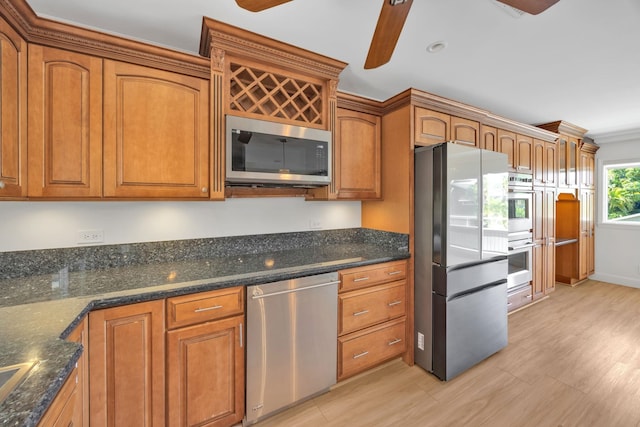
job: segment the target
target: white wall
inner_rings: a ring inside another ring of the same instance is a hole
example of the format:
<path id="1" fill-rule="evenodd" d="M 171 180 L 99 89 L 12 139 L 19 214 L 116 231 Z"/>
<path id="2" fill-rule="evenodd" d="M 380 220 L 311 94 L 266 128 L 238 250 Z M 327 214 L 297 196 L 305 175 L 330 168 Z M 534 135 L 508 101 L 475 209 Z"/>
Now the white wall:
<path id="1" fill-rule="evenodd" d="M 104 244 L 113 244 L 272 233 L 302 231 L 309 231 L 313 222 L 313 229 L 335 229 L 360 227 L 361 202 L 306 202 L 300 197 L 264 198 L 229 199 L 223 202 L 35 202 L 0 202 L 0 252 L 78 246 L 78 230 L 99 229 L 104 231 Z"/>
<path id="2" fill-rule="evenodd" d="M 595 252 L 595 274 L 590 278 L 598 280 L 640 288 L 640 226 L 626 226 L 602 224 L 603 212 L 604 207 L 602 197 L 606 190 L 602 185 L 603 180 L 601 173 L 602 163 L 608 161 L 627 161 L 633 159 L 640 159 L 640 132 L 632 132 L 593 139 L 602 147 L 596 152 L 597 201 L 596 205 Z"/>

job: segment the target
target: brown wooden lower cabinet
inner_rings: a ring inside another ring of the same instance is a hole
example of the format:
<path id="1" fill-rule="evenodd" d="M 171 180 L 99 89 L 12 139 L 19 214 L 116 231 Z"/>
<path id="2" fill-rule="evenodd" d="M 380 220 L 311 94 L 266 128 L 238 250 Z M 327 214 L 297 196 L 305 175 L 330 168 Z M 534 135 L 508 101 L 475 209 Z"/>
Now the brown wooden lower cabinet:
<path id="1" fill-rule="evenodd" d="M 244 320 L 243 315 L 186 327 L 167 332 L 167 425 L 184 427 L 193 426 L 223 427 L 232 425 L 241 421 L 244 415 L 244 354 L 242 345 L 241 330 Z"/>
<path id="2" fill-rule="evenodd" d="M 394 357 L 402 355 L 408 350 L 407 327 L 406 315 L 408 311 L 406 271 L 408 266 L 407 260 L 403 260 L 343 270 L 338 273 L 341 281 L 338 300 L 338 365 L 337 380 L 342 380 L 382 363 Z"/>
<path id="3" fill-rule="evenodd" d="M 165 425 L 165 349 L 164 300 L 158 300 L 93 311 L 89 313 L 89 361 L 90 383 L 90 424 L 94 427 L 118 426 L 157 427 Z"/>
<path id="4" fill-rule="evenodd" d="M 65 427 L 82 425 L 77 423 L 76 413 L 76 407 L 81 405 L 81 397 L 77 387 L 78 381 L 78 370 L 76 367 L 68 377 L 60 391 L 39 423 L 37 427 Z"/>

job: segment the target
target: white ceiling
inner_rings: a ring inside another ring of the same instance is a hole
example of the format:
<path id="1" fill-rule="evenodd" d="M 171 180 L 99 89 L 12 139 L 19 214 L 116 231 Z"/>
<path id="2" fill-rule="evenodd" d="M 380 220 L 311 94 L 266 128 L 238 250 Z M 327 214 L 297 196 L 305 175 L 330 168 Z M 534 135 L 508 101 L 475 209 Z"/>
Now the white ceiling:
<path id="1" fill-rule="evenodd" d="M 349 63 L 341 75 L 339 90 L 383 100 L 411 87 L 463 102 L 521 122 L 536 124 L 558 120 L 565 120 L 587 129 L 593 138 L 640 132 L 640 0 L 562 0 L 540 15 L 515 18 L 489 0 L 415 0 L 391 61 L 375 70 L 364 70 L 363 65 L 383 0 L 297 0 L 260 13 L 252 13 L 239 8 L 233 0 L 27 0 L 38 15 L 102 30 L 194 53 L 198 51 L 202 17 L 206 16 Z M 428 44 L 441 40 L 449 44 L 445 50 L 436 54 L 425 53 Z"/>

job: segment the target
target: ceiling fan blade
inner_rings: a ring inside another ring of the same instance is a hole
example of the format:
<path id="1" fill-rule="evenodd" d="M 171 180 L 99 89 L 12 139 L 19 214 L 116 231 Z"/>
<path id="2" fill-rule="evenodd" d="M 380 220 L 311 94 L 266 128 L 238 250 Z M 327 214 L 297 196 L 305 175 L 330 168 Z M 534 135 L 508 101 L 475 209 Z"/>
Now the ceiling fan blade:
<path id="1" fill-rule="evenodd" d="M 532 15 L 536 15 L 544 11 L 558 2 L 560 0 L 497 0 L 503 3 L 520 10 Z"/>
<path id="2" fill-rule="evenodd" d="M 292 0 L 236 0 L 236 3 L 242 8 L 253 12 L 257 12 L 277 6 L 281 4 L 288 2 Z"/>
<path id="3" fill-rule="evenodd" d="M 375 68 L 388 62 L 392 55 L 403 27 L 412 4 L 413 0 L 384 0 L 383 4 L 365 63 L 364 68 L 369 69 Z"/>

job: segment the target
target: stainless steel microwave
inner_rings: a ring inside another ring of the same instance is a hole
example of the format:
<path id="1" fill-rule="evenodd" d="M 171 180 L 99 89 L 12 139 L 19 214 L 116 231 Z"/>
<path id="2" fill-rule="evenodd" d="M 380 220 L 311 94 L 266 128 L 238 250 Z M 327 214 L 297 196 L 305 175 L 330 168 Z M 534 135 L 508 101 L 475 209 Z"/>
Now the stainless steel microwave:
<path id="1" fill-rule="evenodd" d="M 251 184 L 279 186 L 324 186 L 329 184 L 331 179 L 332 137 L 329 131 L 227 115 L 226 120 L 226 182 L 230 184 Z"/>

